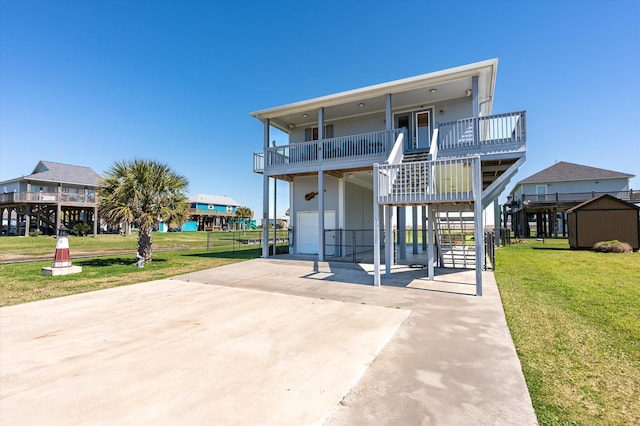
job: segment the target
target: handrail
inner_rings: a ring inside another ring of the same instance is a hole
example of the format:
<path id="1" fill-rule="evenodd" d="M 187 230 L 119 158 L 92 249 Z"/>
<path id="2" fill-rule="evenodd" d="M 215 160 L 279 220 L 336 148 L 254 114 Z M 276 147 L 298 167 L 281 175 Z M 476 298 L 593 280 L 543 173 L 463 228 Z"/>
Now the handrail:
<path id="1" fill-rule="evenodd" d="M 392 150 L 387 159 L 386 164 L 398 164 L 402 162 L 403 156 L 403 145 L 406 133 L 404 130 L 403 132 L 399 133 L 398 137 L 397 137 Z"/>
<path id="2" fill-rule="evenodd" d="M 429 153 L 429 159 L 431 160 L 435 160 L 437 159 L 438 151 L 438 145 L 437 140 L 438 142 L 439 129 L 435 128 L 433 132 L 430 148 Z"/>

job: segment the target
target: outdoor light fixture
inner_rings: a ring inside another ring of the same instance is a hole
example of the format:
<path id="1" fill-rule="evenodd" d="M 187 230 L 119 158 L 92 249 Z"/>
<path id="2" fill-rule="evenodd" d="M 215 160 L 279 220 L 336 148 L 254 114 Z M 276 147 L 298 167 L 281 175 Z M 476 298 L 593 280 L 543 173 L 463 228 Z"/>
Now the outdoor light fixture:
<path id="1" fill-rule="evenodd" d="M 363 108 L 365 105 L 366 104 L 362 102 L 361 101 L 358 105 L 359 108 Z"/>
<path id="2" fill-rule="evenodd" d="M 436 88 L 432 88 L 428 91 L 431 93 L 432 93 L 432 94 L 437 92 L 437 89 Z"/>
<path id="3" fill-rule="evenodd" d="M 289 122 L 288 127 L 290 130 L 294 130 L 295 128 L 295 124 L 291 123 L 290 124 Z"/>
<path id="4" fill-rule="evenodd" d="M 303 116 L 304 118 L 308 118 L 308 114 L 306 113 L 304 113 Z"/>
<path id="5" fill-rule="evenodd" d="M 471 96 L 472 93 L 472 89 L 466 89 L 465 94 L 466 98 L 467 97 Z"/>

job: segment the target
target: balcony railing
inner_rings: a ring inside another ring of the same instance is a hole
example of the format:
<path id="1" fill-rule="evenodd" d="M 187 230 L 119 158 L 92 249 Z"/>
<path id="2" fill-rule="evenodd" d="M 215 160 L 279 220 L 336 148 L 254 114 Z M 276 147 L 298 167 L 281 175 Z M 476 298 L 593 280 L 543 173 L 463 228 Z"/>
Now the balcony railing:
<path id="1" fill-rule="evenodd" d="M 229 212 L 206 208 L 188 208 L 189 215 L 205 215 L 212 216 L 237 217 L 236 212 Z"/>
<path id="2" fill-rule="evenodd" d="M 314 165 L 343 163 L 366 159 L 377 160 L 386 159 L 393 146 L 396 139 L 404 130 L 395 129 L 326 139 L 317 141 L 301 142 L 283 146 L 269 147 L 266 152 L 266 159 L 263 152 L 254 153 L 254 172 L 261 172 L 265 169 L 283 169 L 298 165 Z"/>
<path id="3" fill-rule="evenodd" d="M 461 150 L 470 153 L 480 153 L 480 148 L 488 148 L 494 150 L 499 150 L 513 144 L 522 144 L 526 142 L 526 111 L 471 118 L 446 123 L 442 123 L 438 125 L 439 134 L 438 147 L 440 151 L 455 150 Z"/>
<path id="4" fill-rule="evenodd" d="M 562 193 L 532 194 L 523 194 L 521 202 L 526 206 L 545 205 L 576 204 L 607 194 L 622 200 L 633 203 L 640 203 L 640 191 L 629 190 L 627 191 L 610 191 L 600 192 L 596 191 L 586 192 Z"/>
<path id="5" fill-rule="evenodd" d="M 11 192 L 0 194 L 0 204 L 23 203 L 34 203 L 53 204 L 58 202 L 58 198 L 60 195 L 60 202 L 65 203 L 93 204 L 97 201 L 94 193 L 90 194 L 65 193 L 33 192 Z"/>
<path id="6" fill-rule="evenodd" d="M 430 161 L 403 163 L 395 165 L 384 164 L 375 166 L 374 172 L 377 176 L 377 186 L 378 202 L 382 204 L 422 204 L 434 202 L 467 202 L 474 201 L 474 174 L 479 176 L 480 158 L 476 156 L 457 159 L 449 159 Z"/>

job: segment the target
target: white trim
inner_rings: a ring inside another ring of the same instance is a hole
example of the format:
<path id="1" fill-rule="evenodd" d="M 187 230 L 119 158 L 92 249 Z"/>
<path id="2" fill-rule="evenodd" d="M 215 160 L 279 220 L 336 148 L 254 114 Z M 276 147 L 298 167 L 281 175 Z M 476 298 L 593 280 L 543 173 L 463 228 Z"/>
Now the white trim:
<path id="1" fill-rule="evenodd" d="M 278 107 L 271 108 L 250 113 L 255 118 L 261 120 L 288 114 L 294 114 L 323 107 L 335 106 L 369 97 L 380 96 L 385 96 L 390 93 L 396 93 L 424 87 L 425 84 L 434 85 L 472 76 L 488 72 L 490 76 L 485 83 L 490 84 L 484 96 L 493 97 L 494 84 L 498 62 L 496 58 L 488 60 L 416 76 L 338 93 L 293 103 Z"/>

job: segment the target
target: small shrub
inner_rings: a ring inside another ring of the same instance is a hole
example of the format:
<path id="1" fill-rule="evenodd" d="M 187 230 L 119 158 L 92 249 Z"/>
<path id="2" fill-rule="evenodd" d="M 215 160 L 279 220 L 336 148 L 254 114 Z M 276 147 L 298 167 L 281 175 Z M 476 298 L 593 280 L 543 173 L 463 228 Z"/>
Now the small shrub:
<path id="1" fill-rule="evenodd" d="M 42 232 L 39 230 L 34 230 L 36 231 L 31 231 L 28 235 L 33 237 L 42 235 Z"/>
<path id="2" fill-rule="evenodd" d="M 90 226 L 88 224 L 84 223 L 76 223 L 73 227 L 72 231 L 74 235 L 79 236 L 85 236 L 88 232 L 90 230 Z"/>
<path id="3" fill-rule="evenodd" d="M 621 242 L 617 240 L 611 240 L 607 241 L 602 241 L 595 244 L 591 249 L 598 252 L 613 253 L 628 253 L 632 252 L 632 248 L 629 244 L 625 242 Z"/>

